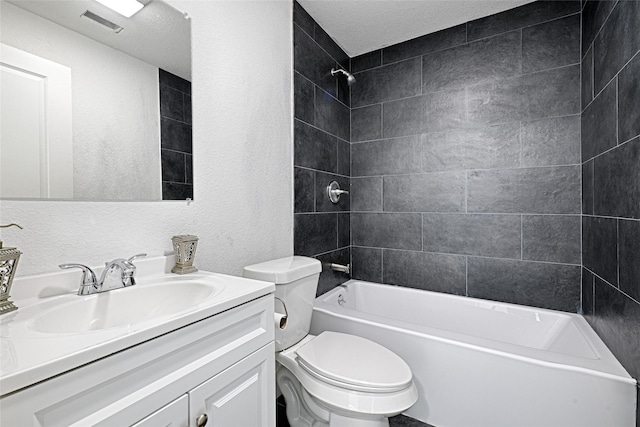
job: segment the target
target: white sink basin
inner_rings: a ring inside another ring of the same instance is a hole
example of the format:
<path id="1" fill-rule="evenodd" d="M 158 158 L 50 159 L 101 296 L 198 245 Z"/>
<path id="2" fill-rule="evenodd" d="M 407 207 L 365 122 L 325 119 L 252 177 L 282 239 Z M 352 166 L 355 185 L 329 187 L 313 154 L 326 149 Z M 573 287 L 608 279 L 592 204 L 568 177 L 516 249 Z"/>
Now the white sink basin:
<path id="1" fill-rule="evenodd" d="M 137 260 L 137 285 L 86 296 L 76 296 L 81 272 L 72 270 L 15 278 L 12 298 L 20 309 L 0 316 L 0 374 L 1 394 L 7 394 L 181 328 L 272 293 L 275 287 L 270 283 L 203 271 L 182 275 L 168 273 L 175 263 L 175 255 Z"/>
<path id="2" fill-rule="evenodd" d="M 28 326 L 29 329 L 42 333 L 61 334 L 70 334 L 98 331 L 113 328 L 127 327 L 177 314 L 198 305 L 203 301 L 222 291 L 225 285 L 218 283 L 213 285 L 204 281 L 177 281 L 142 286 L 138 285 L 86 296 L 77 296 L 71 301 L 61 304 L 34 317 Z"/>

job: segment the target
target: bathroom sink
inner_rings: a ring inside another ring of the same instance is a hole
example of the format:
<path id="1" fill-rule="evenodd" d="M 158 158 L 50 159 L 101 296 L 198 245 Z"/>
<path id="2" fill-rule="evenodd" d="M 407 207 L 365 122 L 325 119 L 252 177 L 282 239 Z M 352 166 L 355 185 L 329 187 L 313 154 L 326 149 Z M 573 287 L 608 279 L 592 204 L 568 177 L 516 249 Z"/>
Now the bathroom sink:
<path id="1" fill-rule="evenodd" d="M 199 305 L 224 289 L 224 284 L 198 280 L 185 281 L 177 280 L 153 284 L 139 285 L 86 296 L 73 296 L 70 301 L 60 304 L 35 316 L 27 327 L 35 332 L 54 334 L 72 334 L 92 332 L 114 328 L 125 328 L 174 315 Z"/>

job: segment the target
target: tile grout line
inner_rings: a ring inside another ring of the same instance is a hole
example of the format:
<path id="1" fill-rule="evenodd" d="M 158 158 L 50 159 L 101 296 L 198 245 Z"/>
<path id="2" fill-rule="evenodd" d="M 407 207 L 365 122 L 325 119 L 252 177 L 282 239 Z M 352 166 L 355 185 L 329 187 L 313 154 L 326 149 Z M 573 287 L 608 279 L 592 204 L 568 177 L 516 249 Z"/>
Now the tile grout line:
<path id="1" fill-rule="evenodd" d="M 591 101 L 582 111 L 583 112 L 595 101 L 597 97 L 601 95 L 612 82 L 616 78 L 617 78 L 622 71 L 634 60 L 640 55 L 640 50 L 634 54 L 625 64 L 621 66 L 620 70 L 618 70 L 614 76 L 612 76 L 610 80 L 606 82 L 602 89 L 596 94 L 595 91 L 595 59 L 592 60 L 594 61 L 592 71 L 593 69 L 593 82 L 592 86 L 593 92 L 593 97 Z M 593 57 L 595 58 L 595 51 Z"/>
<path id="2" fill-rule="evenodd" d="M 605 279 L 587 267 L 583 267 L 594 276 L 594 297 L 593 299 L 595 303 L 595 278 L 599 279 L 607 285 L 613 288 L 618 292 L 619 292 L 623 295 L 628 298 L 632 301 L 640 305 L 640 300 L 635 299 L 635 298 L 628 294 L 624 291 L 615 286 Z"/>
<path id="3" fill-rule="evenodd" d="M 620 219 L 617 219 L 616 222 L 616 274 L 617 286 L 619 290 L 621 290 L 620 277 L 620 229 L 619 231 L 620 225 Z"/>
<path id="4" fill-rule="evenodd" d="M 524 238 L 523 229 L 524 215 L 520 215 L 520 237 L 521 243 L 520 247 L 521 253 L 521 260 L 524 260 Z"/>
<path id="5" fill-rule="evenodd" d="M 376 66 L 359 71 L 356 73 L 360 73 L 405 61 L 448 50 L 458 48 L 465 45 L 489 39 L 509 33 L 514 32 L 544 24 L 563 19 L 580 14 L 580 11 L 567 14 L 532 24 L 514 28 L 509 30 L 493 34 L 475 39 L 469 40 L 468 35 L 468 25 L 470 21 L 465 22 L 466 27 L 465 32 L 465 42 L 460 43 L 426 52 L 410 56 L 387 63 L 384 63 L 384 56 L 383 52 L 385 48 L 391 47 L 396 45 L 387 46 L 383 48 L 361 54 L 355 57 L 354 58 L 374 52 L 377 50 L 381 51 L 381 64 Z M 413 38 L 404 42 L 396 43 L 399 45 L 414 40 Z M 419 38 L 424 36 L 419 36 Z"/>

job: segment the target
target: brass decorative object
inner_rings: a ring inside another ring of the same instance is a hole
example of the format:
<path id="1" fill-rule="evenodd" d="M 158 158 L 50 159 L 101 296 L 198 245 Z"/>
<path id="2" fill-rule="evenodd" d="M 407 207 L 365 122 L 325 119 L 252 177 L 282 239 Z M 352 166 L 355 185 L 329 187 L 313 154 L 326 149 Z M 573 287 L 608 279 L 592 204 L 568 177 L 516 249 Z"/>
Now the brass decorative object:
<path id="1" fill-rule="evenodd" d="M 9 300 L 10 292 L 13 280 L 17 267 L 21 252 L 15 248 L 3 248 L 2 240 L 0 240 L 0 315 L 16 310 L 18 307 L 13 302 Z M 15 226 L 21 229 L 24 228 L 17 224 L 9 224 L 7 225 L 0 225 L 0 228 Z"/>
<path id="2" fill-rule="evenodd" d="M 198 239 L 198 237 L 194 235 L 179 235 L 172 238 L 173 246 L 176 256 L 176 266 L 171 271 L 177 274 L 186 274 L 199 271 L 198 269 L 192 265 L 195 257 Z"/>

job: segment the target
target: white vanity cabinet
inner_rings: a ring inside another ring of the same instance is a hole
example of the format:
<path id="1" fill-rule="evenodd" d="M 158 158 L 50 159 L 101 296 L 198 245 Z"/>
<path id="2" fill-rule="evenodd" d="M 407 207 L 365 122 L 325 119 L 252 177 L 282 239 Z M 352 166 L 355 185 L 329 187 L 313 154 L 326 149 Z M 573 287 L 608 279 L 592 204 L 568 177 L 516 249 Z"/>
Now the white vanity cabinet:
<path id="1" fill-rule="evenodd" d="M 5 426 L 161 426 L 198 426 L 197 419 L 206 413 L 207 426 L 275 426 L 275 384 L 273 295 L 269 294 L 99 359 L 54 377 L 6 395 L 0 398 L 0 425 Z"/>

